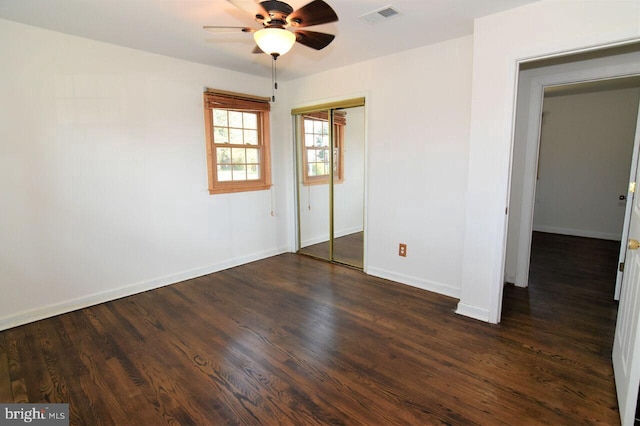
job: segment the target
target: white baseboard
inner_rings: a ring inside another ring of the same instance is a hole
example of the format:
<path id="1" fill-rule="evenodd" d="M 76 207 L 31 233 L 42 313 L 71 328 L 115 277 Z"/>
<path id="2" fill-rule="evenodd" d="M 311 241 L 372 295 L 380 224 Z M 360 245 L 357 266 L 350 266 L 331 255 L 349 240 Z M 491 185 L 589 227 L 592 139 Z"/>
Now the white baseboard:
<path id="1" fill-rule="evenodd" d="M 335 231 L 335 237 L 337 238 L 364 231 L 362 226 L 355 226 L 357 227 L 353 227 L 345 229 L 339 231 Z"/>
<path id="2" fill-rule="evenodd" d="M 219 263 L 174 274 L 143 282 L 136 283 L 116 289 L 90 295 L 58 303 L 11 315 L 0 317 L 0 331 L 76 310 L 140 293 L 220 271 L 291 251 L 288 247 L 270 250 L 224 261 Z"/>
<path id="3" fill-rule="evenodd" d="M 459 302 L 455 313 L 457 314 L 465 316 L 478 320 L 485 322 L 489 322 L 489 312 L 488 310 L 466 304 Z"/>
<path id="4" fill-rule="evenodd" d="M 460 289 L 444 284 L 396 273 L 373 267 L 368 267 L 366 272 L 370 275 L 418 288 L 458 299 L 460 298 Z"/>
<path id="5" fill-rule="evenodd" d="M 328 235 L 322 235 L 317 237 L 311 238 L 304 240 L 301 241 L 301 247 L 305 247 L 325 242 L 327 242 L 329 238 Z"/>
<path id="6" fill-rule="evenodd" d="M 329 234 L 325 234 L 323 235 L 301 241 L 301 247 L 306 247 L 312 245 L 321 243 L 329 241 Z M 354 227 L 335 232 L 335 237 L 337 238 L 363 231 L 363 227 Z"/>
<path id="7" fill-rule="evenodd" d="M 565 235 L 583 237 L 616 241 L 620 241 L 621 237 L 621 233 L 609 233 L 587 230 L 557 227 L 542 226 L 537 225 L 533 227 L 533 231 Z"/>

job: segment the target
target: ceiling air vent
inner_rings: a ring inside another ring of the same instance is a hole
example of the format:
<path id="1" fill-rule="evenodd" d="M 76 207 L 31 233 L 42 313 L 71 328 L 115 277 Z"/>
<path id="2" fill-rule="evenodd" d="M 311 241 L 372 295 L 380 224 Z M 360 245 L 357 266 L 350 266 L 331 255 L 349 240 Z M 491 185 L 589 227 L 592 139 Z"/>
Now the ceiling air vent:
<path id="1" fill-rule="evenodd" d="M 402 14 L 399 10 L 390 5 L 385 7 L 363 15 L 359 17 L 362 20 L 369 23 L 375 23 L 383 21 L 398 16 Z"/>

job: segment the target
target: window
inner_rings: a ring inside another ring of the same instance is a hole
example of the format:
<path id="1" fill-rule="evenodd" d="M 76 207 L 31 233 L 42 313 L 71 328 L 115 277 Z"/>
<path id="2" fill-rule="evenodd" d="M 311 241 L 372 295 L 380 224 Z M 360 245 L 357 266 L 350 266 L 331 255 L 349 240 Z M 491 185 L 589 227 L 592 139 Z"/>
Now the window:
<path id="1" fill-rule="evenodd" d="M 330 167 L 330 141 L 328 115 L 327 111 L 303 114 L 301 130 L 303 134 L 302 140 L 304 144 L 303 151 L 303 184 L 308 185 L 329 183 Z M 337 111 L 334 114 L 333 138 L 334 142 L 333 146 L 334 164 L 334 182 L 339 183 L 343 181 L 344 177 L 343 147 L 344 143 L 344 127 L 346 123 L 346 113 Z"/>
<path id="2" fill-rule="evenodd" d="M 269 129 L 269 111 L 270 107 L 268 99 L 233 93 L 208 90 L 204 95 L 209 193 L 214 194 L 268 189 L 271 185 L 270 168 Z"/>

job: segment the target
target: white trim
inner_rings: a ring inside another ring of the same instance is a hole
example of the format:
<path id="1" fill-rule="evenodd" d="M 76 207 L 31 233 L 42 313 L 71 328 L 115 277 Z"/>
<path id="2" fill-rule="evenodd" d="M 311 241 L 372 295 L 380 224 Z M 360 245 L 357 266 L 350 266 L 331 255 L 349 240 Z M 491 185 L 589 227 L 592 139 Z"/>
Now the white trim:
<path id="1" fill-rule="evenodd" d="M 313 245 L 329 241 L 329 237 L 328 234 L 327 234 L 316 237 L 310 238 L 300 242 L 300 248 L 304 248 Z"/>
<path id="2" fill-rule="evenodd" d="M 307 247 L 311 245 L 317 244 L 329 241 L 329 234 L 325 234 L 320 236 L 315 237 L 302 241 L 301 242 L 301 247 Z M 338 238 L 360 232 L 363 232 L 364 228 L 361 226 L 358 226 L 343 230 L 340 232 L 335 234 L 335 238 Z"/>
<path id="3" fill-rule="evenodd" d="M 407 285 L 440 294 L 458 299 L 460 298 L 460 289 L 451 286 L 447 284 L 435 282 L 397 273 L 374 267 L 369 267 L 367 273 L 369 275 L 393 281 L 402 284 Z"/>
<path id="4" fill-rule="evenodd" d="M 533 227 L 533 231 L 565 235 L 583 237 L 601 239 L 607 240 L 620 241 L 620 234 L 609 233 L 578 229 L 557 227 L 543 226 L 536 225 Z"/>
<path id="5" fill-rule="evenodd" d="M 132 284 L 119 288 L 63 302 L 8 316 L 0 317 L 0 331 L 69 312 L 144 292 L 227 269 L 288 252 L 290 248 L 286 247 L 252 254 L 247 256 L 232 259 L 215 264 L 145 281 Z"/>
<path id="6" fill-rule="evenodd" d="M 518 244 L 519 243 L 514 282 L 517 287 L 528 287 L 531 250 L 531 233 L 533 229 L 533 225 L 539 155 L 539 146 L 542 122 L 542 112 L 544 96 L 544 87 L 540 82 L 534 79 L 531 83 L 529 91 L 530 101 L 526 108 L 529 108 L 527 120 L 527 138 L 525 144 L 525 170 L 522 185 L 522 190 L 520 206 L 520 218 Z M 512 138 L 512 147 L 514 143 Z"/>
<path id="7" fill-rule="evenodd" d="M 458 303 L 457 308 L 455 312 L 457 314 L 472 318 L 478 320 L 486 322 L 490 322 L 489 314 L 488 310 L 462 303 Z"/>

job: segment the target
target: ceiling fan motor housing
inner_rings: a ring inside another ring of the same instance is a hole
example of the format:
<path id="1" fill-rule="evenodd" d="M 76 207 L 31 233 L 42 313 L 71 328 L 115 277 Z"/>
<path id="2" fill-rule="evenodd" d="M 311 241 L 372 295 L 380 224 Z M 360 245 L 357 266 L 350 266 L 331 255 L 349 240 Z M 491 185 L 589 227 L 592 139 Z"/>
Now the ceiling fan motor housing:
<path id="1" fill-rule="evenodd" d="M 260 14 L 256 14 L 256 20 L 261 23 L 266 27 L 284 27 L 287 23 L 287 18 L 294 10 L 291 6 L 286 3 L 276 0 L 267 0 L 260 3 L 263 9 L 267 12 L 269 16 L 268 18 Z"/>

